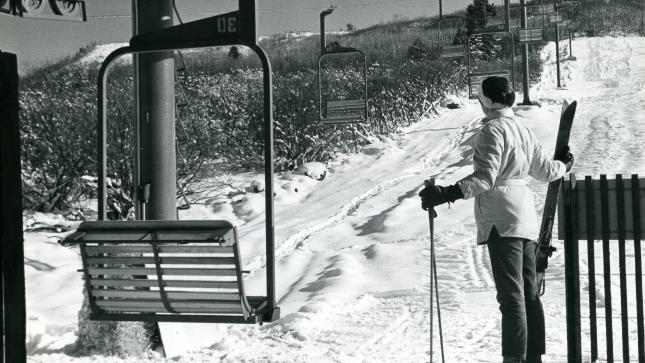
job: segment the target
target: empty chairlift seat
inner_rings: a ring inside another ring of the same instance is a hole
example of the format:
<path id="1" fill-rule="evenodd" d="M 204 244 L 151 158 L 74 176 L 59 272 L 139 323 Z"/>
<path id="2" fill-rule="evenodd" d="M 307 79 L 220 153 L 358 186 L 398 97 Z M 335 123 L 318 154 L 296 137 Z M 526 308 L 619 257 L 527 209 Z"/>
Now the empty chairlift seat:
<path id="1" fill-rule="evenodd" d="M 478 72 L 474 72 L 469 74 L 469 81 L 470 99 L 477 99 L 478 95 L 479 87 L 484 80 L 489 77 L 494 76 L 502 77 L 506 78 L 511 82 L 510 76 L 510 72 L 507 70 L 499 70 L 501 71 Z"/>
<path id="2" fill-rule="evenodd" d="M 267 301 L 265 297 L 247 297 L 244 288 L 239 249 L 235 228 L 230 223 L 223 221 L 101 221 L 97 222 L 83 222 L 75 232 L 62 241 L 62 245 L 79 245 L 90 310 L 90 319 L 97 320 L 247 323 L 262 323 L 262 311 Z"/>
<path id="3" fill-rule="evenodd" d="M 441 47 L 441 58 L 455 58 L 464 57 L 465 55 L 465 47 L 462 43 L 462 45 L 445 45 Z"/>
<path id="4" fill-rule="evenodd" d="M 326 116 L 320 120 L 322 124 L 334 124 L 355 123 L 366 122 L 366 111 L 367 107 L 365 99 L 354 99 L 352 100 L 346 100 L 328 101 L 326 104 Z"/>

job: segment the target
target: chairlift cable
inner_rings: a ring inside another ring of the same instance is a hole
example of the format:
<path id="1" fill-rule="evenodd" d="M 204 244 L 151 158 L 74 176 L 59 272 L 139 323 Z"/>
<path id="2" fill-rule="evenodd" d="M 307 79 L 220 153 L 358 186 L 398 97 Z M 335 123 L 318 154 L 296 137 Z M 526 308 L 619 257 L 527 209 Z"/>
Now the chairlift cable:
<path id="1" fill-rule="evenodd" d="M 371 2 L 366 2 L 354 4 L 342 5 L 343 6 L 334 5 L 335 9 L 343 8 L 360 7 L 367 6 L 380 5 L 392 3 L 411 2 L 423 2 L 423 0 L 383 0 L 385 1 Z M 322 6 L 320 7 L 307 7 L 291 8 L 275 9 L 257 10 L 256 13 L 290 12 L 294 11 L 315 10 L 323 10 L 329 8 L 329 6 L 326 7 Z M 130 18 L 132 15 L 126 15 L 114 14 L 116 15 L 92 16 L 88 16 L 87 19 L 101 19 L 124 18 Z M 182 14 L 186 16 L 205 15 L 218 15 L 223 13 L 211 11 L 209 12 L 186 12 Z"/>

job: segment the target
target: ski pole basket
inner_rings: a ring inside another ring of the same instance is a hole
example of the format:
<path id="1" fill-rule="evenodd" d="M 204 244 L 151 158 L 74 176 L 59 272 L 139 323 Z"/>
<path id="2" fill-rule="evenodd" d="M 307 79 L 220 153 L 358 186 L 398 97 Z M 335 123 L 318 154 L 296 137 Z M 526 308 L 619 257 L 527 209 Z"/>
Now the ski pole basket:
<path id="1" fill-rule="evenodd" d="M 79 245 L 83 266 L 82 270 L 89 299 L 90 320 L 188 322 L 259 323 L 272 320 L 272 312 L 267 310 L 267 298 L 263 296 L 246 296 L 236 230 L 228 221 L 98 221 L 81 223 L 77 231 L 63 240 L 62 245 Z"/>

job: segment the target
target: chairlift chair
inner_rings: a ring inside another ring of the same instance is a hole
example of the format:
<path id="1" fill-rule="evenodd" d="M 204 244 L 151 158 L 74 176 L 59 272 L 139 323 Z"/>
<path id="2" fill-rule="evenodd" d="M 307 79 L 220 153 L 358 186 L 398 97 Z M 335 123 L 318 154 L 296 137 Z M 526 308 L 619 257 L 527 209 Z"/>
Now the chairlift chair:
<path id="1" fill-rule="evenodd" d="M 486 24 L 481 28 L 473 30 L 473 34 L 489 33 L 500 32 L 504 31 L 506 26 L 506 21 L 505 16 L 501 15 L 491 16 L 486 15 Z"/>
<path id="2" fill-rule="evenodd" d="M 503 31 L 499 32 L 477 33 L 471 34 L 468 38 L 468 76 L 469 98 L 472 99 L 477 99 L 479 86 L 484 79 L 491 76 L 498 76 L 507 78 L 512 85 L 513 89 L 515 89 L 515 40 L 512 32 Z M 511 55 L 507 68 L 500 68 L 488 70 L 479 70 L 473 63 L 472 49 L 471 45 L 473 37 L 480 36 L 492 36 L 497 34 L 508 38 L 509 43 L 511 47 L 510 51 Z"/>
<path id="3" fill-rule="evenodd" d="M 267 55 L 257 43 L 255 27 L 255 0 L 239 0 L 239 10 L 135 36 L 128 46 L 120 48 L 109 54 L 101 66 L 98 78 L 98 222 L 83 222 L 75 232 L 60 242 L 65 245 L 79 245 L 91 320 L 238 323 L 261 323 L 279 319 L 280 311 L 275 298 L 275 252 L 273 206 L 273 119 L 271 66 Z M 107 77 L 110 66 L 121 56 L 128 54 L 230 45 L 245 45 L 257 54 L 262 64 L 263 74 L 264 101 L 266 213 L 266 296 L 246 296 L 239 246 L 235 228 L 227 221 L 106 221 L 106 192 L 107 116 L 106 111 Z M 222 30 L 221 23 L 237 24 Z"/>
<path id="4" fill-rule="evenodd" d="M 326 44 L 325 23 L 324 18 L 333 12 L 334 8 L 330 8 L 320 13 L 321 29 L 321 54 L 318 60 L 318 70 L 319 120 L 322 125 L 337 125 L 363 123 L 368 122 L 368 100 L 367 71 L 366 57 L 365 53 L 358 49 L 336 45 L 331 47 Z M 351 56 L 359 56 L 362 67 L 362 74 L 361 95 L 348 95 L 345 97 L 339 97 L 333 98 L 325 95 L 323 91 L 324 75 L 324 61 L 339 57 L 348 57 Z"/>
<path id="5" fill-rule="evenodd" d="M 479 96 L 478 92 L 480 84 L 487 78 L 493 76 L 503 77 L 510 80 L 511 74 L 508 70 L 496 70 L 498 71 L 477 72 L 473 72 L 468 74 L 469 78 L 469 99 L 477 99 Z"/>
<path id="6" fill-rule="evenodd" d="M 74 233 L 63 240 L 64 245 L 76 245 L 80 247 L 84 278 L 92 320 L 128 321 L 249 323 L 257 323 L 267 320 L 265 314 L 268 307 L 267 297 L 251 297 L 246 295 L 240 262 L 239 244 L 235 227 L 225 221 L 95 221 L 82 223 Z"/>
<path id="7" fill-rule="evenodd" d="M 460 29 L 465 32 L 465 19 L 462 17 L 443 17 L 439 19 L 438 28 L 438 37 L 440 45 L 440 58 L 447 59 L 461 58 L 466 56 L 466 38 L 464 35 L 463 39 L 456 39 L 458 32 Z M 451 28 L 450 24 L 454 25 L 456 24 L 457 31 L 451 32 L 447 38 L 444 34 L 446 29 L 450 28 L 455 29 L 453 25 Z M 462 44 L 454 44 L 455 40 L 459 43 L 460 42 Z"/>

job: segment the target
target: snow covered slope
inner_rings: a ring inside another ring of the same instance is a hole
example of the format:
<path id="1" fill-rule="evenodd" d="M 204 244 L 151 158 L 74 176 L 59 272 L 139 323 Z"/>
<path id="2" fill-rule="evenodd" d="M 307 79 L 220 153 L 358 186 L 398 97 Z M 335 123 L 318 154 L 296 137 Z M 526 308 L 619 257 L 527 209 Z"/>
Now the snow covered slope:
<path id="1" fill-rule="evenodd" d="M 480 124 L 481 112 L 476 102 L 465 100 L 462 110 L 442 110 L 439 116 L 421 120 L 391 139 L 375 140 L 358 154 L 340 155 L 321 182 L 298 173 L 276 176 L 277 294 L 284 318 L 276 322 L 259 326 L 166 324 L 164 338 L 169 353 L 179 355 L 174 358 L 145 357 L 122 359 L 111 357 L 72 357 L 65 354 L 65 345 L 72 344 L 77 312 L 82 300 L 78 251 L 57 246 L 53 242 L 60 233 L 26 233 L 26 258 L 29 347 L 31 362 L 418 362 L 429 361 L 429 243 L 427 215 L 421 209 L 417 194 L 426 178 L 435 177 L 439 184 L 453 183 L 470 172 L 472 138 Z M 555 90 L 554 44 L 544 50 L 545 70 L 542 81 L 531 95 L 542 103 L 542 108 L 516 108 L 517 116 L 534 130 L 547 149 L 553 149 L 562 99 L 577 99 L 579 103 L 570 146 L 576 155 L 575 173 L 582 175 L 645 173 L 642 139 L 645 129 L 645 38 L 584 38 L 573 41 L 574 53 L 578 60 L 565 62 L 562 68 L 565 90 Z M 476 246 L 472 201 L 459 201 L 450 208 L 439 208 L 436 223 L 437 260 L 447 362 L 500 362 L 500 321 L 486 248 Z M 230 219 L 238 225 L 245 268 L 252 271 L 246 286 L 249 294 L 263 293 L 263 194 L 251 192 L 250 183 L 261 175 L 229 174 L 204 181 L 205 185 L 233 185 L 238 194 L 213 196 L 180 215 L 182 219 Z M 560 248 L 553 258 L 547 274 L 547 292 L 544 298 L 548 334 L 546 362 L 564 362 L 566 354 L 563 260 Z M 541 201 L 547 185 L 531 183 Z"/>

